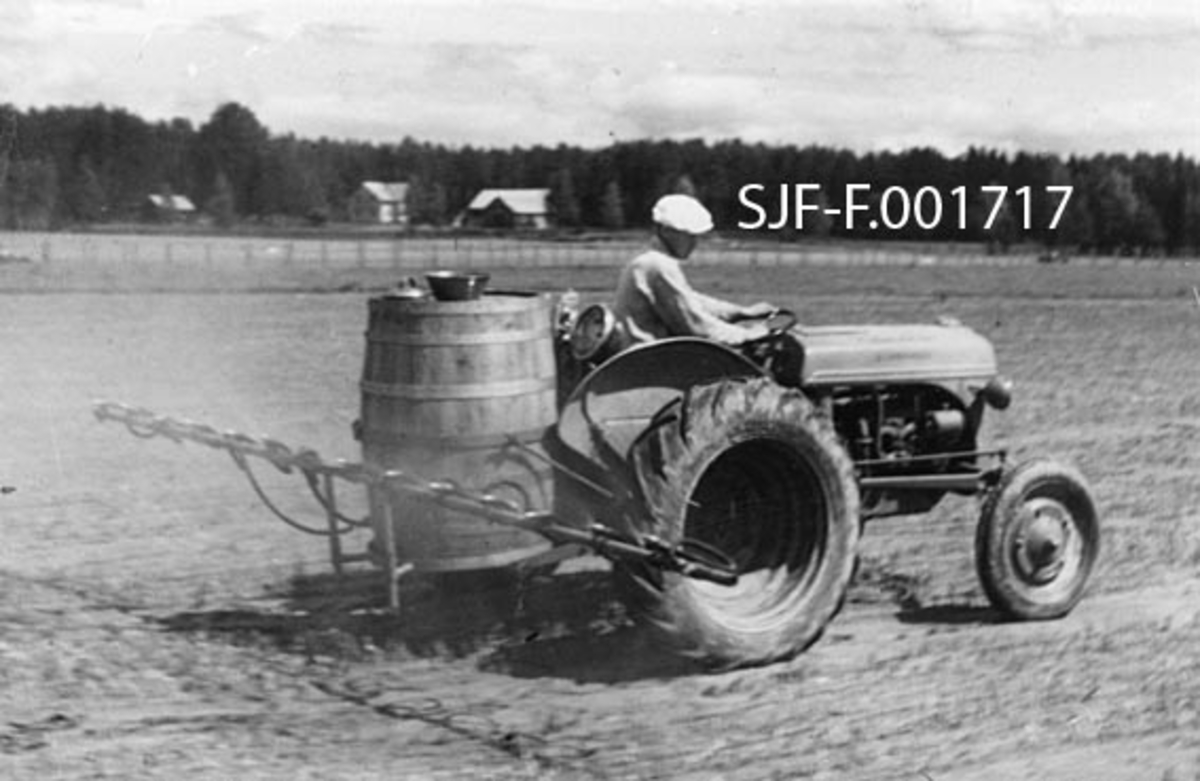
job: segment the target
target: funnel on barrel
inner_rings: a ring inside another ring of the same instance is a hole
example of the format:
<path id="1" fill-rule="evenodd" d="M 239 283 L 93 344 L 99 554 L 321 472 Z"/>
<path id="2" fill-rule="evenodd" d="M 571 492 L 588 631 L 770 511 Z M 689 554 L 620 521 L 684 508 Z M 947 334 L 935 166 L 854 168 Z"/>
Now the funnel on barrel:
<path id="1" fill-rule="evenodd" d="M 511 436 L 531 448 L 540 448 L 543 436 L 556 420 L 556 369 L 552 333 L 553 305 L 548 295 L 506 292 L 486 294 L 475 300 L 451 301 L 382 297 L 371 299 L 362 382 L 361 435 L 364 462 L 387 469 L 401 469 L 428 479 L 449 479 L 466 488 L 491 493 L 528 509 L 549 509 L 553 503 L 553 472 L 546 463 L 510 443 Z M 400 559 L 426 571 L 458 571 L 503 567 L 547 550 L 551 544 L 540 535 L 439 508 L 422 502 L 393 499 L 394 535 Z M 382 523 L 382 496 L 371 497 L 373 523 Z"/>

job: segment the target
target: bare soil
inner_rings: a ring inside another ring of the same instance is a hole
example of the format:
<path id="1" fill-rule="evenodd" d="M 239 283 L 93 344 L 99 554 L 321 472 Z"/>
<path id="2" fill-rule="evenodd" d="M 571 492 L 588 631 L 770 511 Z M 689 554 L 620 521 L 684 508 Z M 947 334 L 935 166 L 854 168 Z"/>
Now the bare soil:
<path id="1" fill-rule="evenodd" d="M 864 565 L 846 607 L 815 646 L 792 662 L 712 675 L 671 657 L 627 619 L 600 560 L 586 558 L 510 580 L 440 583 L 424 576 L 405 580 L 401 616 L 387 614 L 377 575 L 363 568 L 340 580 L 332 574 L 325 541 L 280 525 L 263 509 L 228 458 L 201 447 L 138 439 L 91 418 L 90 402 L 107 398 L 320 450 L 327 458 L 359 458 L 349 429 L 357 416 L 367 294 L 11 294 L 0 297 L 0 488 L 0 688 L 0 777 L 159 779 L 451 778 L 1200 779 L 1200 406 L 1200 312 L 1172 277 L 1072 295 L 1059 270 L 1033 267 L 984 296 L 966 269 L 916 283 L 858 268 L 865 293 L 854 292 L 849 271 L 777 269 L 732 280 L 715 269 L 698 270 L 696 284 L 749 300 L 768 297 L 797 309 L 806 322 L 911 322 L 951 313 L 989 336 L 1017 389 L 1013 409 L 990 419 L 985 435 L 1017 459 L 1046 454 L 1075 463 L 1091 480 L 1104 522 L 1104 549 L 1088 595 L 1066 619 L 1042 623 L 1005 623 L 987 604 L 972 569 L 975 502 L 952 499 L 929 516 L 874 521 L 863 540 Z M 259 476 L 284 510 L 319 525 L 301 480 L 264 467 Z M 564 287 L 577 273 L 511 272 L 512 285 Z"/>

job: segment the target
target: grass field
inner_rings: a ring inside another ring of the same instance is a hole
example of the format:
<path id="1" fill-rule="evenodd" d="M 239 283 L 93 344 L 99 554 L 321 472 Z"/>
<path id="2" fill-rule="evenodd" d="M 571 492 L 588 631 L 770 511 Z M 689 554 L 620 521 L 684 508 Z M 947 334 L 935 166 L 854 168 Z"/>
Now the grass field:
<path id="1" fill-rule="evenodd" d="M 602 573 L 587 569 L 528 584 L 518 605 L 416 592 L 400 620 L 375 612 L 380 593 L 357 580 L 333 585 L 324 543 L 272 521 L 227 458 L 202 448 L 139 440 L 90 418 L 90 402 L 103 397 L 316 448 L 328 457 L 359 457 L 349 429 L 358 412 L 367 298 L 423 265 L 346 261 L 320 266 L 257 265 L 235 249 L 204 265 L 177 255 L 172 273 L 145 274 L 142 261 L 93 265 L 66 258 L 0 265 L 0 408 L 6 445 L 0 449 L 4 542 L 0 549 L 0 684 L 8 695 L 0 728 L 0 775 L 16 778 L 459 778 L 1188 779 L 1200 776 L 1200 578 L 1200 309 L 1192 296 L 1200 270 L 1187 264 L 1060 265 L 909 261 L 755 263 L 715 254 L 691 270 L 696 286 L 739 300 L 767 299 L 795 310 L 806 324 L 923 322 L 952 314 L 994 341 L 1002 371 L 1015 382 L 1014 405 L 986 422 L 983 440 L 1009 449 L 1014 459 L 1046 454 L 1078 465 L 1092 485 L 1103 519 L 1103 552 L 1088 597 L 1068 619 L 1044 624 L 1004 624 L 987 607 L 973 571 L 974 501 L 950 500 L 929 516 L 873 522 L 864 539 L 865 570 L 823 641 L 791 663 L 721 675 L 700 675 L 663 656 L 623 619 Z M 489 265 L 495 287 L 557 291 L 573 285 L 589 300 L 603 300 L 615 280 L 614 258 L 593 264 L 546 254 L 531 266 L 512 260 Z M 317 519 L 297 478 L 265 471 L 262 479 L 287 510 Z"/>
<path id="2" fill-rule="evenodd" d="M 212 292 L 345 290 L 384 286 L 434 268 L 470 269 L 495 272 L 539 270 L 538 279 L 555 280 L 557 271 L 567 269 L 586 286 L 607 291 L 614 271 L 645 244 L 633 233 L 605 239 L 541 240 L 494 237 L 312 238 L 258 238 L 242 236 L 0 233 L 0 291 L 27 292 Z M 699 268 L 753 270 L 756 277 L 781 268 L 789 291 L 797 282 L 817 285 L 816 292 L 939 293 L 988 294 L 1001 290 L 1014 295 L 1027 291 L 1025 268 L 1038 264 L 1037 248 L 1019 248 L 1007 255 L 989 255 L 976 246 L 922 243 L 820 242 L 782 243 L 758 239 L 713 238 L 702 244 L 690 263 Z M 1170 295 L 1190 291 L 1200 273 L 1197 259 L 1092 257 L 1073 257 L 1068 264 L 1052 264 L 1031 278 L 1050 286 L 1037 288 L 1034 294 L 1067 297 Z M 971 274 L 955 273 L 954 268 L 971 267 Z"/>

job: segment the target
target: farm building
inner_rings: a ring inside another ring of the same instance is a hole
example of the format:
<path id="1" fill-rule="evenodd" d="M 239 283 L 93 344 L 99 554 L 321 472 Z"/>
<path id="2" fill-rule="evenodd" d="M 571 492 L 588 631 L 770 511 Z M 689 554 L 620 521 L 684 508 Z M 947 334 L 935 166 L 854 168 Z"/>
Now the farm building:
<path id="1" fill-rule="evenodd" d="M 549 227 L 549 189 L 540 188 L 536 189 L 483 189 L 475 196 L 457 222 L 464 227 L 504 228 L 524 228 L 543 229 Z"/>
<path id="2" fill-rule="evenodd" d="M 406 226 L 408 222 L 407 197 L 409 185 L 405 182 L 386 182 L 369 180 L 363 182 L 350 200 L 350 210 L 352 219 L 357 222 Z"/>
<path id="3" fill-rule="evenodd" d="M 194 220 L 198 213 L 196 207 L 188 197 L 182 195 L 168 194 L 149 194 L 144 204 L 143 213 L 144 218 L 150 221 L 163 222 L 186 222 Z"/>

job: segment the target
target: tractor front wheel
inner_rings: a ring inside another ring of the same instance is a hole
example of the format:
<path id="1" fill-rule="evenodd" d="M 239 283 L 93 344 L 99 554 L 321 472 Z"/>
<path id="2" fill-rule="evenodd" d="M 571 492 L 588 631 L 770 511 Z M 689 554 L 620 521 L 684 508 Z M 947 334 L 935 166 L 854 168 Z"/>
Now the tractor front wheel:
<path id="1" fill-rule="evenodd" d="M 1050 460 L 1034 459 L 1006 472 L 994 493 L 985 502 L 976 534 L 976 566 L 983 588 L 992 604 L 1013 618 L 1034 620 L 1058 618 L 1068 613 L 1080 599 L 1098 555 L 1100 537 L 1099 518 L 1086 482 L 1076 470 Z"/>
<path id="2" fill-rule="evenodd" d="M 853 572 L 860 525 L 858 494 L 852 467 L 829 422 L 803 394 L 763 379 L 721 382 L 696 388 L 658 415 L 633 448 L 633 459 L 645 509 L 630 519 L 635 533 L 651 534 L 675 545 L 687 537 L 717 548 L 736 561 L 739 577 L 735 586 L 725 586 L 626 564 L 617 569 L 618 585 L 637 614 L 664 633 L 683 652 L 717 668 L 763 664 L 793 656 L 815 641 L 841 606 Z"/>

